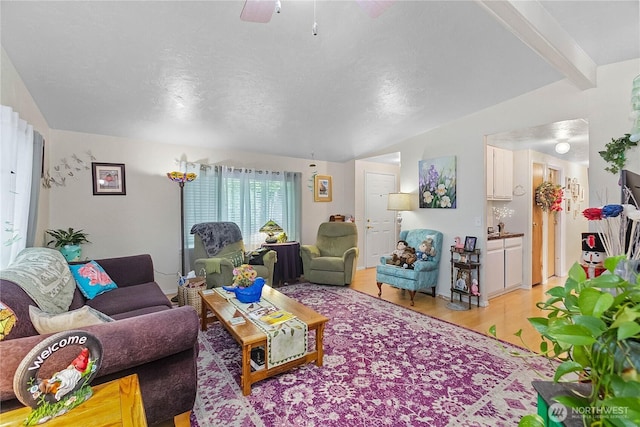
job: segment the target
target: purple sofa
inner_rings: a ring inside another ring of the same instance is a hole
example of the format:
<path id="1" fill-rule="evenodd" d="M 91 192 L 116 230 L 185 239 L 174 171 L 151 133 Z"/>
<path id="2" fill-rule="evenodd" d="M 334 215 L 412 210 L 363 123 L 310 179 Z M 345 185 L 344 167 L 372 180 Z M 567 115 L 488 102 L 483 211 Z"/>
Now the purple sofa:
<path id="1" fill-rule="evenodd" d="M 119 287 L 87 301 L 76 287 L 70 310 L 79 308 L 86 304 L 113 318 L 115 322 L 79 328 L 91 332 L 101 341 L 103 348 L 102 366 L 92 384 L 96 385 L 134 373 L 138 375 L 147 419 L 149 426 L 167 420 L 192 409 L 196 395 L 199 318 L 193 307 L 189 306 L 174 308 L 154 280 L 153 262 L 149 254 L 96 260 Z M 20 362 L 36 344 L 51 335 L 39 335 L 30 321 L 28 306 L 36 304 L 20 287 L 11 281 L 0 280 L 0 300 L 15 312 L 18 321 L 5 339 L 0 342 L 0 411 L 6 411 L 21 406 L 13 391 L 13 376 Z"/>

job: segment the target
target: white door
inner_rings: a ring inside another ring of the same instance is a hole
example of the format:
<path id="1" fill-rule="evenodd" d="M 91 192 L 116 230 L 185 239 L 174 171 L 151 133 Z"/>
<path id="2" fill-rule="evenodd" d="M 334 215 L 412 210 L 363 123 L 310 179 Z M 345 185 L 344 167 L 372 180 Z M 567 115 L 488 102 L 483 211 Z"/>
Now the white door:
<path id="1" fill-rule="evenodd" d="M 387 210 L 387 204 L 388 194 L 396 191 L 396 175 L 365 172 L 365 215 L 364 228 L 365 232 L 364 245 L 364 253 L 365 267 L 367 268 L 376 266 L 379 262 L 381 256 L 390 254 L 395 247 L 397 237 L 395 225 L 396 212 Z"/>

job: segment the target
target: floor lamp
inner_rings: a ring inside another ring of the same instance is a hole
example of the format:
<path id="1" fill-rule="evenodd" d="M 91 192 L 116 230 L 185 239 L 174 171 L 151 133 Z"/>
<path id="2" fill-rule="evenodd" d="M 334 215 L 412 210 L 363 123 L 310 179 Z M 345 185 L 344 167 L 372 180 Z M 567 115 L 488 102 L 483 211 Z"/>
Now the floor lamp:
<path id="1" fill-rule="evenodd" d="M 398 233 L 399 233 L 401 228 L 402 218 L 401 211 L 407 211 L 411 210 L 411 194 L 407 193 L 388 193 L 388 199 L 387 210 L 392 210 L 397 212 L 396 223 L 397 223 Z"/>
<path id="2" fill-rule="evenodd" d="M 198 176 L 194 173 L 185 173 L 174 171 L 167 173 L 167 176 L 171 181 L 178 182 L 180 190 L 180 213 L 181 221 L 180 225 L 181 235 L 181 275 L 185 277 L 185 249 L 184 226 L 184 186 L 186 182 L 192 181 Z"/>

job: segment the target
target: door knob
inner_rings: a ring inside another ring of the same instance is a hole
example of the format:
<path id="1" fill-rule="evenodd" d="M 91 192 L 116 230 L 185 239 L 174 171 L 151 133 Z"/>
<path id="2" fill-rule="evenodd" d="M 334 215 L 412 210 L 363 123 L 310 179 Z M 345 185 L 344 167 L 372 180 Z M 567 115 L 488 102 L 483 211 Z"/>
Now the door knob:
<path id="1" fill-rule="evenodd" d="M 533 222 L 532 226 L 535 227 L 537 226 L 537 223 L 535 222 Z"/>
<path id="2" fill-rule="evenodd" d="M 369 226 L 365 227 L 368 229 L 375 228 L 373 226 Z"/>

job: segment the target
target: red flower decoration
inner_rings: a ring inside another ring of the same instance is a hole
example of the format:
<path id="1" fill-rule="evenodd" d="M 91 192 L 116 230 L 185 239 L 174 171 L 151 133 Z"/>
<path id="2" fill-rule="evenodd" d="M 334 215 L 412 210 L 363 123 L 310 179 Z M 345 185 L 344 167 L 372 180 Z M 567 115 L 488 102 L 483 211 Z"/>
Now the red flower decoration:
<path id="1" fill-rule="evenodd" d="M 588 208 L 583 211 L 583 216 L 589 220 L 598 220 L 602 219 L 602 209 L 600 208 Z"/>

